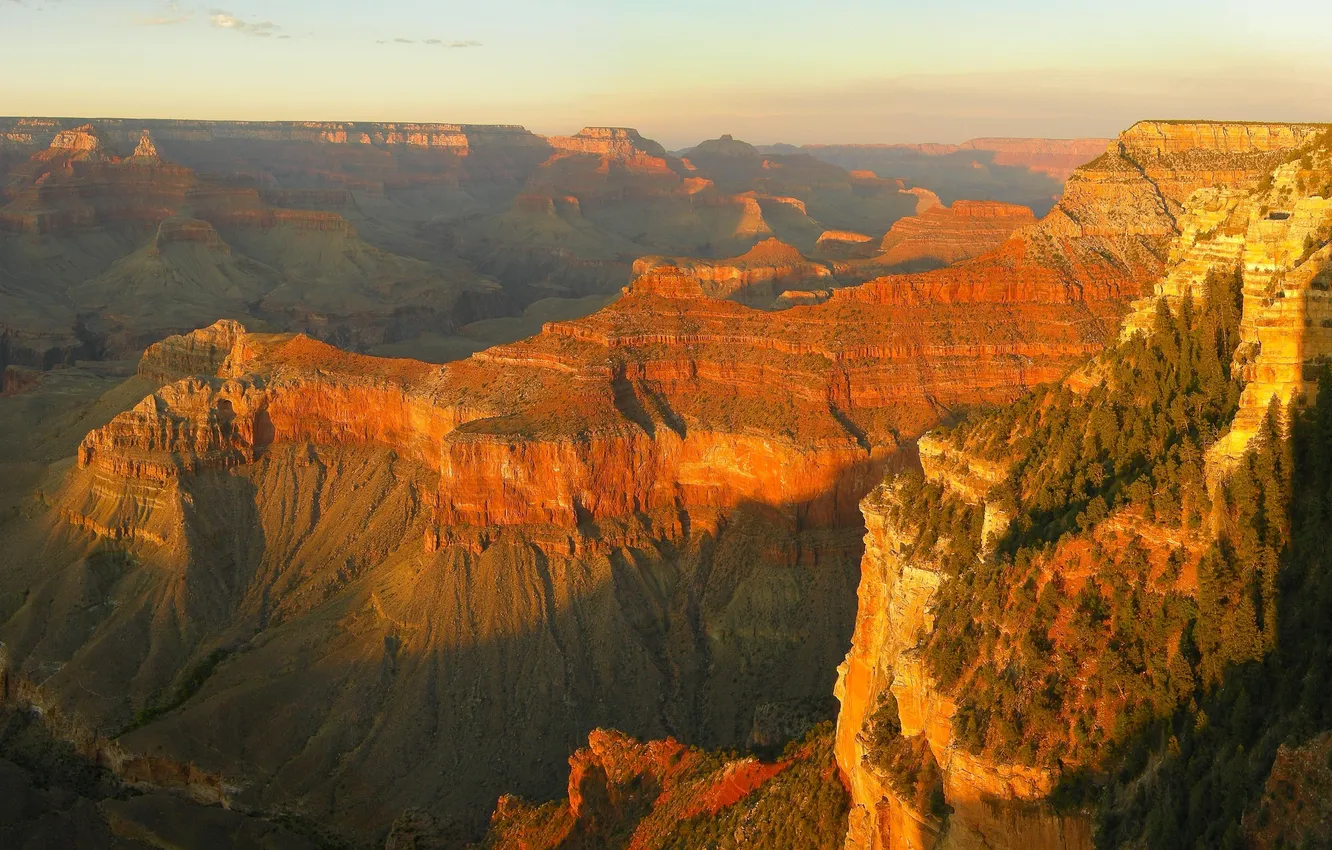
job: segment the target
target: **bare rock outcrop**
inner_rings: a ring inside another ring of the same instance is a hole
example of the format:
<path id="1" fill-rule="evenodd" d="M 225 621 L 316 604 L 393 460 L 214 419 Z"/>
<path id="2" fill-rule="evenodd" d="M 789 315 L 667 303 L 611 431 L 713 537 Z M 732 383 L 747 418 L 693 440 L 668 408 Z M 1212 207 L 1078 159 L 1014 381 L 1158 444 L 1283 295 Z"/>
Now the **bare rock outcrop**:
<path id="1" fill-rule="evenodd" d="M 244 326 L 235 320 L 221 320 L 213 325 L 187 334 L 172 336 L 149 347 L 139 361 L 138 375 L 162 382 L 172 382 L 193 376 L 214 376 L 219 374 L 235 346 L 246 334 Z"/>
<path id="2" fill-rule="evenodd" d="M 616 732 L 598 729 L 589 734 L 588 744 L 569 758 L 568 798 L 539 808 L 511 795 L 501 798 L 493 816 L 486 846 L 499 850 L 565 850 L 599 844 L 614 835 L 636 850 L 653 850 L 688 840 L 695 823 L 737 822 L 737 829 L 725 832 L 762 844 L 777 839 L 812 841 L 820 836 L 809 834 L 792 835 L 791 829 L 837 830 L 843 827 L 840 788 L 829 794 L 809 793 L 820 782 L 836 781 L 825 772 L 830 764 L 827 737 L 814 737 L 774 763 L 747 757 L 717 761 L 672 739 L 643 743 Z"/>
<path id="3" fill-rule="evenodd" d="M 634 263 L 635 287 L 665 293 L 656 281 L 660 277 L 678 272 L 696 281 L 699 294 L 712 298 L 745 297 L 772 297 L 780 292 L 780 287 L 794 281 L 832 277 L 832 271 L 828 266 L 805 258 L 796 248 L 775 238 L 769 238 L 757 244 L 743 255 L 725 260 L 712 261 L 683 258 L 645 257 Z M 756 287 L 762 287 L 763 292 L 757 292 Z"/>
<path id="4" fill-rule="evenodd" d="M 883 239 L 875 263 L 892 266 L 915 264 L 949 265 L 960 260 L 976 257 L 1001 245 L 1021 227 L 1034 224 L 1036 220 L 1030 209 L 1022 206 L 996 202 L 958 201 L 949 207 L 934 206 L 915 216 L 908 217 L 895 222 Z"/>

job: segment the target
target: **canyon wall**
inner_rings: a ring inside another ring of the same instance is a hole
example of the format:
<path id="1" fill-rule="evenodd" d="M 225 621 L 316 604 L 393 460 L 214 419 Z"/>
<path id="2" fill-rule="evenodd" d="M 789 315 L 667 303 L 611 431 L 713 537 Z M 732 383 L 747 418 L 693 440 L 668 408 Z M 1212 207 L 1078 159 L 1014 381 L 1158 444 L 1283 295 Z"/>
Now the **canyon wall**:
<path id="1" fill-rule="evenodd" d="M 133 147 L 146 129 L 155 139 L 166 142 L 211 142 L 229 140 L 319 144 L 440 148 L 463 154 L 480 145 L 505 145 L 519 147 L 544 147 L 545 140 L 516 125 L 472 125 L 437 123 L 293 122 L 240 122 L 161 119 L 98 119 L 97 124 L 116 143 Z M 8 126 L 19 141 L 36 146 L 47 144 L 72 123 L 64 119 L 0 119 L 0 128 Z"/>
<path id="2" fill-rule="evenodd" d="M 1271 401 L 1308 403 L 1313 391 L 1313 368 L 1328 357 L 1321 306 L 1332 215 L 1319 175 L 1332 160 L 1313 127 L 1283 125 L 1225 125 L 1148 122 L 1127 130 L 1107 153 L 1074 176 L 1059 207 L 1037 227 L 1021 232 L 1014 241 L 1039 250 L 1045 242 L 1038 230 L 1107 235 L 1128 232 L 1149 240 L 1171 234 L 1151 295 L 1139 300 L 1124 322 L 1125 340 L 1152 330 L 1161 301 L 1179 312 L 1187 296 L 1199 310 L 1205 298 L 1220 299 L 1232 280 L 1242 275 L 1243 309 L 1233 371 L 1246 384 L 1234 422 L 1208 455 L 1207 479 L 1214 487 L 1247 447 Z M 1062 775 L 1057 769 L 997 757 L 958 740 L 958 704 L 966 695 L 939 686 L 924 652 L 936 630 L 935 615 L 942 583 L 957 580 L 945 567 L 952 543 L 919 544 L 931 507 L 908 502 L 906 478 L 891 476 L 862 502 L 868 530 L 853 645 L 839 671 L 836 757 L 853 794 L 847 848 L 1091 848 L 1091 814 L 1054 807 L 1050 798 Z M 964 433 L 921 437 L 918 450 L 926 485 L 984 512 L 977 559 L 989 564 L 1016 511 L 1007 461 L 973 452 Z M 1189 573 L 1207 543 L 1193 532 L 1163 528 L 1123 512 L 1091 523 L 1093 545 L 1122 549 L 1126 531 L 1156 564 L 1172 551 L 1186 566 L 1177 586 L 1196 593 L 1196 575 Z M 931 801 L 901 784 L 901 762 L 884 761 L 884 753 L 906 741 L 938 772 L 938 797 Z M 865 287 L 861 294 L 898 302 L 928 296 L 930 289 L 907 278 Z M 1079 563 L 1078 542 L 1061 539 L 1043 570 L 1068 569 L 1066 581 L 1086 581 L 1085 566 L 1070 570 L 1063 562 Z M 1105 379 L 1106 369 L 1096 362 L 1068 378 L 1067 386 L 1079 393 Z M 1098 221 L 1081 214 L 1099 202 L 1106 205 Z M 1021 434 L 1005 435 L 1001 445 L 1022 446 Z M 937 273 L 939 281 L 962 274 L 952 269 Z"/>

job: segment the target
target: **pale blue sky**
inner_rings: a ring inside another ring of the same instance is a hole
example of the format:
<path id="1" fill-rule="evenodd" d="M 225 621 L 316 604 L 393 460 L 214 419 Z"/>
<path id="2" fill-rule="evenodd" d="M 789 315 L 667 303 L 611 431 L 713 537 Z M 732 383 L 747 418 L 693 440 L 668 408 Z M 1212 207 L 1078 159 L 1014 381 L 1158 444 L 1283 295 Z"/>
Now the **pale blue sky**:
<path id="1" fill-rule="evenodd" d="M 726 132 L 757 142 L 846 142 L 957 141 L 977 135 L 1109 135 L 1141 116 L 1332 120 L 1331 2 L 1318 0 L 1126 0 L 1105 3 L 1070 0 L 797 1 L 684 0 L 650 3 L 627 0 L 489 0 L 482 2 L 407 0 L 217 0 L 217 6 L 157 0 L 0 0 L 0 114 L 268 119 L 400 120 L 521 123 L 538 132 L 570 132 L 585 124 L 629 124 L 673 147 Z"/>

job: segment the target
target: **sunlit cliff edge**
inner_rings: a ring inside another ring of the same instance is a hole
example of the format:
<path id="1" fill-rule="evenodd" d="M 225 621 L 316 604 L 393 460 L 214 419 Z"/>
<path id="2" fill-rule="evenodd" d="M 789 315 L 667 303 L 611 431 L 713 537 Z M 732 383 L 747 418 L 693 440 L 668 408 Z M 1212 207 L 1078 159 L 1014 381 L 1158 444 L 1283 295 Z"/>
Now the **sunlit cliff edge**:
<path id="1" fill-rule="evenodd" d="M 1118 160 L 1140 171 L 1147 192 L 1114 198 L 1105 215 L 1127 228 L 1170 237 L 1161 276 L 1124 319 L 1123 338 L 1145 335 L 1158 323 L 1158 302 L 1177 311 L 1216 296 L 1217 282 L 1242 278 L 1242 314 L 1232 370 L 1244 387 L 1233 422 L 1205 457 L 1208 486 L 1217 488 L 1250 445 L 1274 399 L 1280 409 L 1314 401 L 1316 371 L 1332 354 L 1332 308 L 1327 299 L 1332 202 L 1320 176 L 1328 166 L 1325 126 L 1170 122 L 1143 122 L 1126 131 L 1090 169 Z M 1050 803 L 1062 772 L 1027 760 L 1005 761 L 958 741 L 958 704 L 964 695 L 937 685 L 925 649 L 936 627 L 935 606 L 947 573 L 942 564 L 949 545 L 916 546 L 925 517 L 907 508 L 902 482 L 891 477 L 861 503 L 868 529 L 853 647 L 839 670 L 837 759 L 854 798 L 846 846 L 858 850 L 931 850 L 935 848 L 1091 848 L 1093 841 L 1091 814 Z M 918 449 L 926 483 L 984 514 L 978 559 L 990 559 L 1014 518 L 1009 461 L 976 455 L 960 437 L 944 434 L 921 437 Z M 1147 548 L 1151 563 L 1175 551 L 1185 569 L 1179 586 L 1194 594 L 1189 572 L 1207 541 L 1206 535 L 1157 527 L 1121 510 L 1090 528 L 1096 546 L 1123 547 L 1130 539 Z M 907 787 L 878 751 L 890 734 L 921 743 L 921 777 L 936 770 L 938 794 L 933 799 Z M 1066 380 L 1075 394 L 1106 380 L 1109 367 L 1096 360 Z M 1047 580 L 1077 558 L 1061 544 L 1040 562 Z M 1072 182 L 1057 217 L 1094 181 Z M 1068 571 L 1063 581 L 1081 582 L 1079 572 Z M 1062 767 L 1070 772 L 1080 766 L 1072 757 Z"/>

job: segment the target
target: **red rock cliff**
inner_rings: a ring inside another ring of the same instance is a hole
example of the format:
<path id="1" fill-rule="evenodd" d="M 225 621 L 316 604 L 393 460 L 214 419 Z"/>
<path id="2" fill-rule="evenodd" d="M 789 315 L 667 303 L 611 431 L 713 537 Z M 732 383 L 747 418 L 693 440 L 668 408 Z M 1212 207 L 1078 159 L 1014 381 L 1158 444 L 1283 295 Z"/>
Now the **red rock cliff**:
<path id="1" fill-rule="evenodd" d="M 953 298 L 1004 303 L 1019 293 L 1055 301 L 1121 285 L 1111 253 L 1138 243 L 1138 274 L 1157 269 L 1152 298 L 1141 300 L 1126 324 L 1127 334 L 1143 328 L 1159 297 L 1177 303 L 1186 293 L 1199 297 L 1207 272 L 1244 270 L 1244 322 L 1256 346 L 1239 415 L 1209 460 L 1209 476 L 1246 445 L 1253 431 L 1245 424 L 1274 397 L 1289 401 L 1306 393 L 1302 366 L 1329 349 L 1311 317 L 1325 313 L 1324 299 L 1308 288 L 1326 256 L 1308 236 L 1332 229 L 1332 209 L 1323 197 L 1299 197 L 1299 166 L 1290 150 L 1314 137 L 1307 127 L 1283 125 L 1166 124 L 1137 124 L 1097 160 L 1077 172 L 1061 204 L 1039 225 L 1026 229 L 995 253 L 932 274 L 883 279 L 838 296 L 902 303 Z M 982 846 L 996 848 L 1091 848 L 1090 816 L 1059 813 L 1047 802 L 1058 776 L 1052 771 L 977 756 L 952 739 L 956 697 L 937 686 L 920 651 L 934 628 L 933 600 L 943 578 L 936 552 L 913 549 L 919 517 L 900 508 L 898 482 L 888 481 L 862 503 L 868 529 L 853 647 L 839 670 L 837 758 L 854 798 L 846 847 L 858 850 L 895 850 Z M 917 446 L 926 478 L 984 511 L 983 547 L 1010 521 L 1004 507 L 987 503 L 987 494 L 1008 475 L 1003 463 L 980 460 L 946 438 L 922 437 Z M 942 792 L 952 813 L 925 809 L 894 785 L 892 776 L 873 756 L 880 706 L 895 705 L 902 737 L 923 743 L 940 772 Z M 1165 535 L 1143 523 L 1139 531 L 1147 549 L 1177 547 L 1187 562 L 1200 556 L 1202 546 L 1189 535 Z M 1113 517 L 1094 529 L 1100 546 L 1122 548 L 1121 519 Z M 1060 256 L 1080 270 L 1080 282 L 1046 273 Z M 1078 563 L 1081 555 L 1057 547 L 1051 561 Z M 1266 211 L 1283 199 L 1290 211 L 1269 222 Z M 1100 261 L 1082 250 L 1095 244 L 1110 249 Z M 1285 289 L 1274 297 L 1275 280 Z"/>

